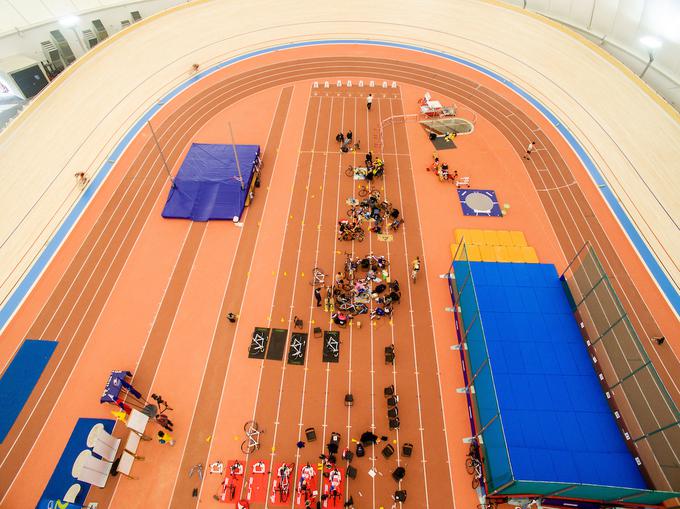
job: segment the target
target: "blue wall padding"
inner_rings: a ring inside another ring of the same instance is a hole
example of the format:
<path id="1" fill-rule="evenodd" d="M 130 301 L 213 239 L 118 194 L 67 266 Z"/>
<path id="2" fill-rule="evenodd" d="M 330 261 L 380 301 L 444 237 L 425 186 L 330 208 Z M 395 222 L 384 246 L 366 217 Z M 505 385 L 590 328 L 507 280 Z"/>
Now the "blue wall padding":
<path id="1" fill-rule="evenodd" d="M 634 460 L 627 447 L 604 395 L 585 344 L 553 265 L 470 262 L 493 378 L 480 376 L 475 382 L 477 404 L 489 406 L 494 396 L 481 393 L 495 389 L 514 479 L 518 480 L 578 483 L 645 489 L 646 485 Z M 454 262 L 455 273 L 467 274 L 466 262 Z M 501 458 L 489 458 L 491 465 L 507 462 L 505 450 L 500 449 Z M 473 340 L 468 342 L 468 350 L 483 348 L 483 342 Z M 463 320 L 470 320 L 474 310 L 463 310 Z M 467 297 L 460 305 L 469 307 L 471 298 Z M 470 358 L 484 354 L 469 351 Z"/>
<path id="2" fill-rule="evenodd" d="M 45 368 L 58 343 L 54 341 L 26 339 L 23 343 L 0 379 L 0 407 L 2 411 L 0 415 L 0 444 L 4 441 L 11 428 L 19 415 Z"/>

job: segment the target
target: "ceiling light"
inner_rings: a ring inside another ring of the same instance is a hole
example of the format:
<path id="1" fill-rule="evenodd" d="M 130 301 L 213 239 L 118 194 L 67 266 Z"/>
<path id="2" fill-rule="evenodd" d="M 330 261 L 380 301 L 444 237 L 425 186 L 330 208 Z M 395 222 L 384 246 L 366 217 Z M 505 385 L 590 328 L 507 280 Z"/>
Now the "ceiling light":
<path id="1" fill-rule="evenodd" d="M 645 46 L 650 49 L 656 49 L 662 46 L 662 42 L 659 38 L 652 36 L 644 36 L 640 38 L 640 42 Z"/>
<path id="2" fill-rule="evenodd" d="M 81 19 L 77 16 L 73 15 L 63 16 L 59 21 L 60 25 L 61 25 L 65 27 L 73 27 L 77 25 Z"/>

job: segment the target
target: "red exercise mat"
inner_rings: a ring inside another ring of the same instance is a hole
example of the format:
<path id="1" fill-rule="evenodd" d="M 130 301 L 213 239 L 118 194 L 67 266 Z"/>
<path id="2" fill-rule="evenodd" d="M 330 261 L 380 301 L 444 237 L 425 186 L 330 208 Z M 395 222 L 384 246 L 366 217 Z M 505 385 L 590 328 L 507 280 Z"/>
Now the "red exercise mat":
<path id="1" fill-rule="evenodd" d="M 306 501 L 310 501 L 311 505 L 315 505 L 318 496 L 317 477 L 319 474 L 317 470 L 312 466 L 308 464 L 300 466 L 295 484 L 295 507 L 304 509 Z M 303 480 L 306 480 L 306 488 L 303 488 Z"/>
<path id="2" fill-rule="evenodd" d="M 269 460 L 261 460 L 249 466 L 249 476 L 248 483 L 246 487 L 246 499 L 250 502 L 265 502 L 269 470 Z"/>
<path id="3" fill-rule="evenodd" d="M 217 496 L 219 502 L 227 503 L 239 499 L 243 483 L 245 468 L 244 464 L 235 460 L 231 460 L 226 463 L 225 475 L 219 487 L 219 491 Z M 241 468 L 232 476 L 232 466 L 237 463 L 241 464 Z"/>
<path id="4" fill-rule="evenodd" d="M 334 468 L 328 471 L 328 477 L 324 477 L 323 484 L 323 494 L 328 497 L 323 502 L 323 507 L 332 509 L 335 508 L 343 508 L 344 504 L 344 476 L 339 468 Z"/>
<path id="5" fill-rule="evenodd" d="M 295 469 L 295 463 L 280 463 L 272 472 L 273 482 L 269 500 L 272 506 L 289 506 L 291 498 L 294 496 L 296 484 Z M 278 471 L 285 465 L 289 466 L 290 472 L 288 478 L 288 486 L 282 486 L 281 477 Z"/>

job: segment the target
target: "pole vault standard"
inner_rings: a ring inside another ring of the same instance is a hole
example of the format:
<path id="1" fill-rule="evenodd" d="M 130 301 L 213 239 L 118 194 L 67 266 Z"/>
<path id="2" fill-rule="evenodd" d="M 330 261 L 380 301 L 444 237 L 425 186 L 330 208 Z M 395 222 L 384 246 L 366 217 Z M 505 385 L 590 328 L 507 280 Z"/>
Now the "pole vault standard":
<path id="1" fill-rule="evenodd" d="M 161 148 L 151 124 L 150 121 L 146 121 L 151 132 L 153 138 L 161 157 L 163 164 L 165 170 L 168 176 L 168 177 L 172 184 L 172 189 L 177 187 L 169 169 L 167 162 Z"/>
<path id="2" fill-rule="evenodd" d="M 236 146 L 234 140 L 233 132 L 232 127 L 230 122 L 228 123 L 232 144 L 233 150 L 240 182 L 241 188 L 243 190 L 245 189 L 244 182 L 242 175 L 239 159 L 237 153 Z"/>

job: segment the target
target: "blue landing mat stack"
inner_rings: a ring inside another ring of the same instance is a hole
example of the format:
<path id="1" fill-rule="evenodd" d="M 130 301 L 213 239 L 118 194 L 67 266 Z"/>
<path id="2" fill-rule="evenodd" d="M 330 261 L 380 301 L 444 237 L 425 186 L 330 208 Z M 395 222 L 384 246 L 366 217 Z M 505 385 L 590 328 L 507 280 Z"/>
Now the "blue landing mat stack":
<path id="1" fill-rule="evenodd" d="M 0 379 L 0 407 L 2 411 L 0 415 L 0 444 L 4 441 L 38 381 L 58 343 L 54 341 L 26 339 L 16 354 Z"/>
<path id="2" fill-rule="evenodd" d="M 198 221 L 207 221 L 212 219 L 231 220 L 242 215 L 260 151 L 259 145 L 236 145 L 236 152 L 238 156 L 238 167 L 233 145 L 205 144 L 194 143 L 187 154 L 175 179 L 175 187 L 171 188 L 162 216 L 166 218 L 180 218 Z M 238 170 L 240 165 L 244 185 L 242 189 Z"/>
<path id="3" fill-rule="evenodd" d="M 483 432 L 491 488 L 500 488 L 503 493 L 527 493 L 565 490 L 564 497 L 589 498 L 594 494 L 610 496 L 611 492 L 628 494 L 647 488 L 638 467 L 627 447 L 603 392 L 589 355 L 554 266 L 547 264 L 462 262 L 454 262 L 456 284 L 462 287 L 460 301 L 464 328 L 468 330 L 466 355 L 474 381 L 477 425 Z"/>

